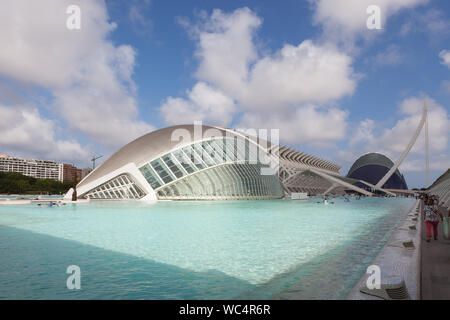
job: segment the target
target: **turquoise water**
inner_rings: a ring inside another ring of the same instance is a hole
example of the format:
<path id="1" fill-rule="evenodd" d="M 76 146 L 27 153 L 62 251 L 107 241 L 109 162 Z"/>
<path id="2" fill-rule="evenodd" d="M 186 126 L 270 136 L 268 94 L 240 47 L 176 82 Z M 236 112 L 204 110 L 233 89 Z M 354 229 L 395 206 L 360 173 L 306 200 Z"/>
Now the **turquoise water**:
<path id="1" fill-rule="evenodd" d="M 277 200 L 271 201 L 178 202 L 139 203 L 135 202 L 97 202 L 48 208 L 35 205 L 17 206 L 0 206 L 0 299 L 222 299 L 245 298 L 249 299 L 272 298 L 344 298 L 355 284 L 398 224 L 404 219 L 414 202 L 410 199 L 366 198 L 348 203 L 340 199 L 329 205 L 317 204 L 315 198 L 308 201 Z M 81 269 L 81 290 L 67 290 L 65 269 L 70 265 L 78 265 Z"/>

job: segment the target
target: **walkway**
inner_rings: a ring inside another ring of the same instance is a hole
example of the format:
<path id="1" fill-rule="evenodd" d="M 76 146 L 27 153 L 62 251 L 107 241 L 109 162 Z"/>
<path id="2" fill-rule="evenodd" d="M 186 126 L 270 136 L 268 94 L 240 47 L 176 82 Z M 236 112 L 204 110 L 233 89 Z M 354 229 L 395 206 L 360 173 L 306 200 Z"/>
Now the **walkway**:
<path id="1" fill-rule="evenodd" d="M 421 216 L 422 224 L 422 268 L 421 291 L 423 300 L 450 300 L 450 240 L 445 240 L 443 236 L 443 225 L 440 221 L 438 231 L 439 237 L 438 241 L 432 240 L 429 243 L 425 241 L 426 239 L 426 226 Z M 446 211 L 441 208 L 440 209 L 446 216 Z"/>

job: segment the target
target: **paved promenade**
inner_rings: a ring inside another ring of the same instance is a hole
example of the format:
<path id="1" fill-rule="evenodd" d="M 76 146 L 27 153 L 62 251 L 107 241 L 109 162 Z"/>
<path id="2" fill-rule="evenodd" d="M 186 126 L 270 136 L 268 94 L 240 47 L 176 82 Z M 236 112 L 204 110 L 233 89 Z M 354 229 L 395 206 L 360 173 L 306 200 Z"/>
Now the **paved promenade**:
<path id="1" fill-rule="evenodd" d="M 421 219 L 422 223 L 422 274 L 421 278 L 422 289 L 421 291 L 423 300 L 450 300 L 450 240 L 445 240 L 443 236 L 443 225 L 441 221 L 439 224 L 439 228 L 438 232 L 439 238 L 437 241 L 426 242 L 426 226 L 422 215 Z M 447 211 L 440 208 L 446 217 Z"/>

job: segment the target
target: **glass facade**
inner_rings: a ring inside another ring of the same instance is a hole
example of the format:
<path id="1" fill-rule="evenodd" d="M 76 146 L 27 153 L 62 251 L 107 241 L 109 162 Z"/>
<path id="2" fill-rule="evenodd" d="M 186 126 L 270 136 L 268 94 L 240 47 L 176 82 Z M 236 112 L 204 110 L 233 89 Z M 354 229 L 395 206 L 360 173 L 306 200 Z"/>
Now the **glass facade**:
<path id="1" fill-rule="evenodd" d="M 274 176 L 263 176 L 260 172 L 262 165 L 258 164 L 226 164 L 228 165 L 218 166 L 189 176 L 165 187 L 161 188 L 156 192 L 159 199 L 164 199 L 181 200 L 185 199 L 194 200 L 211 200 L 254 199 L 268 199 L 281 198 L 283 195 L 283 189 L 278 179 Z"/>
<path id="2" fill-rule="evenodd" d="M 145 196 L 145 194 L 131 179 L 128 175 L 124 174 L 117 177 L 107 182 L 88 192 L 85 197 L 89 199 L 105 199 L 132 200 L 139 199 Z"/>
<path id="3" fill-rule="evenodd" d="M 220 138 L 216 137 L 174 150 L 146 164 L 139 169 L 149 183 L 156 192 L 158 199 L 261 199 L 281 198 L 283 194 L 282 186 L 275 175 L 262 175 L 261 170 L 264 166 L 261 162 L 261 157 L 265 154 L 255 145 L 251 144 L 248 140 L 240 138 Z"/>

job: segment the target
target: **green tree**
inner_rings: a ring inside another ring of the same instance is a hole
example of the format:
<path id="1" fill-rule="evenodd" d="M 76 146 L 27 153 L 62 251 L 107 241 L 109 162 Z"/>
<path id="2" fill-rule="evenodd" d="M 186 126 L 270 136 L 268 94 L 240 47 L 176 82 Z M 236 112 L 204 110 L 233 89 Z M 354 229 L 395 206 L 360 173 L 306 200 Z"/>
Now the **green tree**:
<path id="1" fill-rule="evenodd" d="M 61 194 L 66 192 L 73 186 L 74 182 L 62 182 L 54 180 L 48 179 L 38 179 L 20 174 L 15 172 L 0 172 L 0 193 L 5 194 L 27 194 L 40 193 Z"/>

